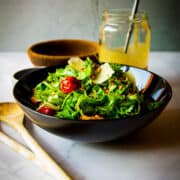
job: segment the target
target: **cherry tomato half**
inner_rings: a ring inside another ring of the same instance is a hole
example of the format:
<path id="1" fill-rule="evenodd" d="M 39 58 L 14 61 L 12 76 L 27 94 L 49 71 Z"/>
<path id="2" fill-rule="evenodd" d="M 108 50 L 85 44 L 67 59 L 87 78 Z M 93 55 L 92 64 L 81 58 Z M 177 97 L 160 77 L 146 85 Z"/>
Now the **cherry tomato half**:
<path id="1" fill-rule="evenodd" d="M 77 89 L 78 89 L 79 85 L 79 80 L 78 80 L 74 77 L 69 76 L 67 77 L 61 81 L 60 86 L 61 91 L 64 93 L 69 93 Z"/>
<path id="2" fill-rule="evenodd" d="M 53 109 L 48 106 L 42 106 L 44 107 L 40 107 L 38 110 L 38 112 L 42 113 L 43 114 L 50 115 L 54 115 L 55 114 L 55 110 Z"/>

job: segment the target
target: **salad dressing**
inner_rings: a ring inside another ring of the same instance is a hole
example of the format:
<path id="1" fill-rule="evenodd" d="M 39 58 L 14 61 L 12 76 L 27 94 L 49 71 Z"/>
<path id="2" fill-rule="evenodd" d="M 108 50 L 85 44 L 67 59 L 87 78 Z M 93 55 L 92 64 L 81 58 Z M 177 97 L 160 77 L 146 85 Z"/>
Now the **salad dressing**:
<path id="1" fill-rule="evenodd" d="M 133 21 L 134 25 L 132 36 L 128 49 L 127 53 L 124 53 L 123 47 L 128 27 L 129 21 L 127 21 L 128 14 L 120 11 L 118 15 L 117 12 L 110 13 L 112 12 L 106 12 L 106 15 L 105 15 L 103 24 L 100 31 L 99 61 L 102 62 L 116 63 L 125 64 L 142 68 L 147 69 L 148 65 L 148 61 L 150 46 L 151 35 L 150 28 L 148 23 L 147 18 L 144 14 L 139 14 L 137 18 Z"/>

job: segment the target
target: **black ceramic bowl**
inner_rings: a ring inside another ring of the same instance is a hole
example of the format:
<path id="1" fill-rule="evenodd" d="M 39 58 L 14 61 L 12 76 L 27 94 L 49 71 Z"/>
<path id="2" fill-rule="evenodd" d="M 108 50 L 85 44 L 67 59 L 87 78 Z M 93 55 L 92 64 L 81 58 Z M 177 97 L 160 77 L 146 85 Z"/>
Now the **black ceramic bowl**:
<path id="1" fill-rule="evenodd" d="M 157 108 L 151 111 L 141 113 L 140 115 L 128 118 L 117 119 L 95 120 L 85 120 L 87 121 L 79 120 L 59 119 L 55 117 L 46 115 L 39 113 L 35 110 L 36 108 L 31 101 L 30 98 L 32 94 L 32 90 L 35 85 L 47 77 L 48 72 L 53 72 L 58 66 L 49 67 L 38 69 L 30 70 L 29 73 L 24 74 L 22 78 L 16 83 L 13 92 L 14 96 L 18 103 L 24 111 L 26 116 L 34 123 L 46 130 L 62 137 L 68 138 L 74 140 L 84 142 L 101 142 L 108 141 L 124 137 L 136 131 L 145 126 L 154 120 L 164 109 L 170 100 L 172 95 L 172 91 L 170 85 L 166 80 L 152 72 L 133 67 L 127 66 L 122 66 L 123 70 L 128 72 L 132 74 L 135 78 L 137 87 L 144 92 L 145 97 L 145 101 L 149 101 L 149 99 L 156 101 L 159 101 L 161 105 Z"/>

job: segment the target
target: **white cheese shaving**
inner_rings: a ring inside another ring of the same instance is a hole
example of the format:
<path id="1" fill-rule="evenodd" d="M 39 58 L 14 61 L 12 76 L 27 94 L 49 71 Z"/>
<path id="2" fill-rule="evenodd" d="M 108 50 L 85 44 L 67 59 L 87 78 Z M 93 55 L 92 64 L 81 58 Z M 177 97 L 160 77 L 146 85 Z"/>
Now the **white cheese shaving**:
<path id="1" fill-rule="evenodd" d="M 114 71 L 108 63 L 104 63 L 104 64 L 100 66 L 101 70 L 96 76 L 94 80 L 92 81 L 96 84 L 99 84 L 105 82 L 107 80 L 113 75 Z"/>
<path id="2" fill-rule="evenodd" d="M 74 69 L 78 71 L 81 71 L 84 67 L 84 62 L 81 58 L 77 57 L 73 57 L 68 60 L 68 64 Z"/>

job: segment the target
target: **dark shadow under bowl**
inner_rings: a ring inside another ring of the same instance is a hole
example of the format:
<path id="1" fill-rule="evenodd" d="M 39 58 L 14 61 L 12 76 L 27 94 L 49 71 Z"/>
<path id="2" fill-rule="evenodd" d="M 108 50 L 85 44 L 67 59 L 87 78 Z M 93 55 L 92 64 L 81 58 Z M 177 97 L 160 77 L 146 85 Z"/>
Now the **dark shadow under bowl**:
<path id="1" fill-rule="evenodd" d="M 128 118 L 118 119 L 94 120 L 86 120 L 88 121 L 77 120 L 59 119 L 55 117 L 46 115 L 39 113 L 35 110 L 36 108 L 30 99 L 32 94 L 32 90 L 36 85 L 38 83 L 43 80 L 47 77 L 48 72 L 53 72 L 58 66 L 53 66 L 51 67 L 36 69 L 27 73 L 18 81 L 14 87 L 13 93 L 16 100 L 21 107 L 24 111 L 27 117 L 34 123 L 46 130 L 60 136 L 74 140 L 84 142 L 101 142 L 108 141 L 127 136 L 145 126 L 157 118 L 164 109 L 170 100 L 172 95 L 172 91 L 170 85 L 166 80 L 152 72 L 133 67 L 127 66 L 122 66 L 123 70 L 130 72 L 134 76 L 136 80 L 136 84 L 139 89 L 144 91 L 145 98 L 145 102 L 151 100 L 160 102 L 160 106 L 152 111 L 142 112 L 140 115 Z"/>

